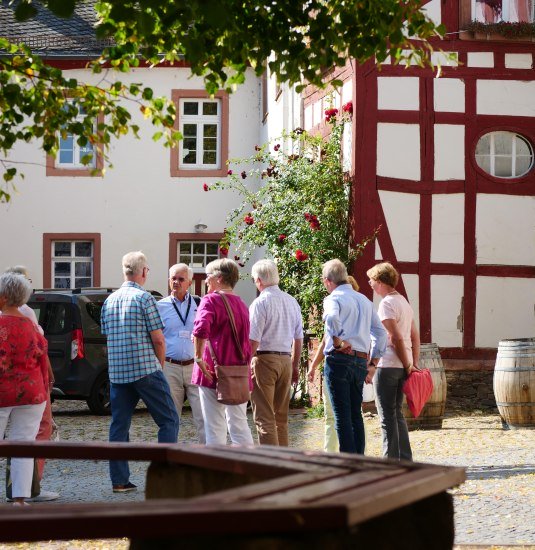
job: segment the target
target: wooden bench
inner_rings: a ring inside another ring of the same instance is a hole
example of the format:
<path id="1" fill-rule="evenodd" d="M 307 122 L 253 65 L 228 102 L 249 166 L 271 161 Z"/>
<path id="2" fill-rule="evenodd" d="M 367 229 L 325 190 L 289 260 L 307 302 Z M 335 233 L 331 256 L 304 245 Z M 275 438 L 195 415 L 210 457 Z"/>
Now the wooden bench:
<path id="1" fill-rule="evenodd" d="M 5 505 L 0 508 L 0 541 L 7 542 L 66 539 L 130 537 L 132 549 L 175 548 L 206 548 L 261 549 L 296 548 L 341 549 L 366 544 L 373 548 L 394 548 L 429 549 L 452 548 L 454 533 L 452 497 L 445 491 L 465 481 L 464 469 L 406 462 L 396 462 L 345 454 L 329 454 L 266 446 L 252 448 L 146 444 L 41 442 L 18 444 L 0 442 L 0 456 L 101 460 L 118 459 L 149 461 L 146 484 L 146 500 L 142 502 L 50 504 L 23 508 Z"/>

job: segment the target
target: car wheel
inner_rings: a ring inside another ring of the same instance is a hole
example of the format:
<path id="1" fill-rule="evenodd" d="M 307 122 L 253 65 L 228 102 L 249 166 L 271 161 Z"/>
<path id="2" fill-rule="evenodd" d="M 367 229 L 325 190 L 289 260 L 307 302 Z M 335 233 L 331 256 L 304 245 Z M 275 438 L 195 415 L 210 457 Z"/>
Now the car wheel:
<path id="1" fill-rule="evenodd" d="M 98 415 L 107 415 L 111 414 L 110 399 L 110 384 L 107 372 L 102 372 L 97 378 L 94 383 L 89 397 L 87 401 L 88 406 L 92 413 Z"/>

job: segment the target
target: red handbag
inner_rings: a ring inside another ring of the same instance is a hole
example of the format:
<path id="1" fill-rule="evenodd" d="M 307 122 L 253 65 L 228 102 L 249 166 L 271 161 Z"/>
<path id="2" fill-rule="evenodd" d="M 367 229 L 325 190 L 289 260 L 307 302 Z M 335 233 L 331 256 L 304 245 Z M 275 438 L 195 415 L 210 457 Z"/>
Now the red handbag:
<path id="1" fill-rule="evenodd" d="M 406 380 L 403 385 L 403 392 L 406 397 L 408 407 L 414 418 L 417 418 L 420 414 L 424 406 L 432 394 L 433 388 L 433 382 L 429 369 L 423 369 L 421 370 L 413 371 Z"/>

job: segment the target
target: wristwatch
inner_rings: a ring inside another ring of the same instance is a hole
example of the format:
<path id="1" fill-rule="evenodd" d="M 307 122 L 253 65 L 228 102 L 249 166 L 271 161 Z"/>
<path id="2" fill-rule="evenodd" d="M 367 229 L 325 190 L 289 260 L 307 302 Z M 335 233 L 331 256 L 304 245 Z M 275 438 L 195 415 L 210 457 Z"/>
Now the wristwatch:
<path id="1" fill-rule="evenodd" d="M 335 350 L 336 349 L 341 349 L 343 346 L 344 342 L 342 339 L 340 343 L 338 346 L 333 346 Z"/>
<path id="2" fill-rule="evenodd" d="M 200 362 L 204 360 L 200 357 L 195 357 L 194 360 L 195 363 L 199 363 Z"/>
<path id="3" fill-rule="evenodd" d="M 368 364 L 369 367 L 373 367 L 376 368 L 377 366 L 374 362 L 370 361 Z"/>

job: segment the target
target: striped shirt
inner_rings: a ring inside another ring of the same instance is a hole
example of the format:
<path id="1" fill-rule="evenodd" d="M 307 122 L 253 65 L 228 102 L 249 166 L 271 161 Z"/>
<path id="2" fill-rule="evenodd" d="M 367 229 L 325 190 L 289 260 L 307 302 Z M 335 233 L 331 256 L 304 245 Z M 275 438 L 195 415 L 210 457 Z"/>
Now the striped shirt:
<path id="1" fill-rule="evenodd" d="M 119 384 L 131 383 L 162 368 L 154 351 L 150 333 L 164 326 L 158 311 L 155 298 L 134 281 L 126 281 L 120 288 L 109 296 L 104 303 L 101 314 L 101 332 L 107 336 L 109 377 L 111 382 Z"/>
<path id="2" fill-rule="evenodd" d="M 285 292 L 281 291 L 277 285 L 266 287 L 252 303 L 249 309 L 250 323 L 250 339 L 259 342 L 258 351 L 268 351 L 291 352 L 293 341 L 303 339 L 303 332 L 301 312 L 300 306 L 294 298 Z"/>

